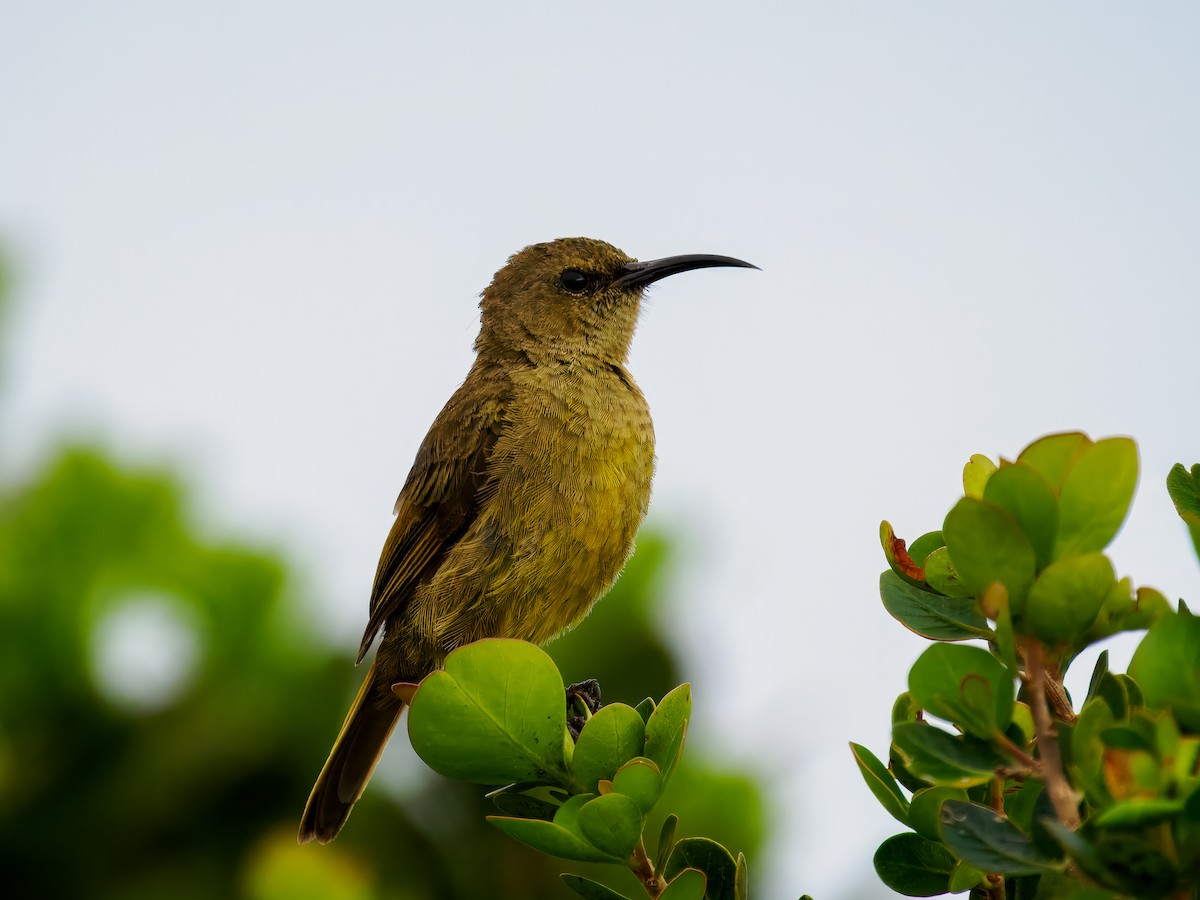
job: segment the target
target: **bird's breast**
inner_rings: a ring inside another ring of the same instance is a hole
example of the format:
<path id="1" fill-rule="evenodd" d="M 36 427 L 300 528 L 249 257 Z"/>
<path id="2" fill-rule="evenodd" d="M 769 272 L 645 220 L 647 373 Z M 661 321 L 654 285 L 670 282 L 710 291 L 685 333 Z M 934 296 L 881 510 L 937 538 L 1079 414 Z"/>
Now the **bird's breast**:
<path id="1" fill-rule="evenodd" d="M 472 565 L 487 561 L 468 576 L 475 586 L 469 607 L 441 627 L 455 644 L 485 636 L 506 636 L 542 643 L 577 623 L 616 578 L 629 555 L 648 506 L 654 469 L 654 432 L 646 400 L 623 368 L 579 372 L 565 367 L 561 372 L 532 371 L 516 380 L 504 427 L 489 456 L 487 487 L 478 518 L 460 546 L 471 553 Z M 458 565 L 449 559 L 439 576 L 452 574 Z"/>

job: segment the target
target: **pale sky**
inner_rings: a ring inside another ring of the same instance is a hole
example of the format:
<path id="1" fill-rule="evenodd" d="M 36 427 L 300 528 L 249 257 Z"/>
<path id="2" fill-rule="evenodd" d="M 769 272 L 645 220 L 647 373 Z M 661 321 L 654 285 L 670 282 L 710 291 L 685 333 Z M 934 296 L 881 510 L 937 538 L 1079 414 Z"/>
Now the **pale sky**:
<path id="1" fill-rule="evenodd" d="M 910 538 L 937 527 L 960 492 L 960 468 L 972 452 L 1012 456 L 1039 434 L 1073 428 L 1137 438 L 1144 472 L 1132 516 L 1111 551 L 1119 574 L 1200 601 L 1200 571 L 1162 485 L 1172 462 L 1199 463 L 1200 252 L 1200 7 L 1179 3 L 639 3 L 571 4 L 145 3 L 0 3 L 0 243 L 15 267 L 0 419 L 8 478 L 61 436 L 95 436 L 134 460 L 171 461 L 192 470 L 210 527 L 274 544 L 299 560 L 331 639 L 354 647 L 393 501 L 428 424 L 467 371 L 479 293 L 510 253 L 527 244 L 573 234 L 603 238 L 642 258 L 703 251 L 743 257 L 764 271 L 712 270 L 676 276 L 654 287 L 629 362 L 655 413 L 659 464 L 651 521 L 678 532 L 682 546 L 667 619 L 686 636 L 696 707 L 688 740 L 777 779 L 779 804 L 771 855 L 753 866 L 756 895 L 844 900 L 890 896 L 870 870 L 874 845 L 898 828 L 862 785 L 845 742 L 886 750 L 889 709 L 923 643 L 888 617 L 877 597 L 880 518 Z"/>

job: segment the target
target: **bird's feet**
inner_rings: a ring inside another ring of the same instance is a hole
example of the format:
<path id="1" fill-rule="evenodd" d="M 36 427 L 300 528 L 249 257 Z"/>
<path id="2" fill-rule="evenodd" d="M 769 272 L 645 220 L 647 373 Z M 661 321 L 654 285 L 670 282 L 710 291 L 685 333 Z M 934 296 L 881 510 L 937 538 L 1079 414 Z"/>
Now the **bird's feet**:
<path id="1" fill-rule="evenodd" d="M 577 742 L 581 731 L 588 720 L 602 705 L 600 684 L 593 678 L 566 687 L 567 726 L 573 740 Z"/>

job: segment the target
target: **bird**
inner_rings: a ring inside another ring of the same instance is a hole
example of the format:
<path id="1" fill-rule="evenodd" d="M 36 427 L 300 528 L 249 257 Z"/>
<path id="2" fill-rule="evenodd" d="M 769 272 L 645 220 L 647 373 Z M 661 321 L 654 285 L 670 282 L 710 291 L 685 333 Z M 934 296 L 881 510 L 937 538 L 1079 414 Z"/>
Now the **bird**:
<path id="1" fill-rule="evenodd" d="M 655 467 L 654 432 L 647 402 L 625 365 L 646 286 L 671 275 L 707 267 L 758 268 L 743 260 L 710 254 L 687 254 L 639 262 L 605 241 L 576 237 L 530 245 L 512 255 L 480 296 L 480 326 L 470 372 L 434 420 L 399 495 L 371 588 L 368 620 L 355 663 L 361 662 L 381 632 L 378 648 L 305 807 L 298 834 L 299 843 L 333 841 L 362 793 L 406 704 L 391 686 L 421 681 L 456 647 L 487 637 L 515 638 L 541 645 L 577 624 L 614 582 L 634 548 L 635 535 L 647 511 Z"/>

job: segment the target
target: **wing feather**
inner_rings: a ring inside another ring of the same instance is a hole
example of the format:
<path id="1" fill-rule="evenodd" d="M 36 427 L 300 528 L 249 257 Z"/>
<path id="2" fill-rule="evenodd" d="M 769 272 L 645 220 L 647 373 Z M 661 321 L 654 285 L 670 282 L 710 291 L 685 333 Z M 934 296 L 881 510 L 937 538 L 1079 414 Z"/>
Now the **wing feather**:
<path id="1" fill-rule="evenodd" d="M 439 417 L 423 443 L 417 459 L 396 504 L 396 517 L 381 554 L 372 590 L 369 618 L 356 659 L 360 662 L 386 620 L 404 611 L 415 588 L 433 575 L 446 553 L 474 521 L 487 488 L 489 456 L 500 432 L 499 408 L 494 404 L 470 417 L 456 418 L 455 397 Z"/>

